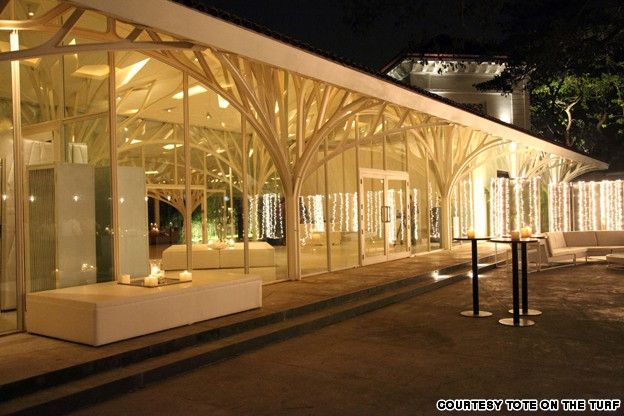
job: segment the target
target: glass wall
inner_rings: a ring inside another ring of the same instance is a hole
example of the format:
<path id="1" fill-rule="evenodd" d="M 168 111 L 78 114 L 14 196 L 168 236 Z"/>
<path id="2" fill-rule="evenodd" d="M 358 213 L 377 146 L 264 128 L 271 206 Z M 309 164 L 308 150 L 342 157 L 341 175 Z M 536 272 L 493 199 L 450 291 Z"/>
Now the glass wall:
<path id="1" fill-rule="evenodd" d="M 321 165 L 304 180 L 301 193 L 299 197 L 299 232 L 300 260 L 301 274 L 304 275 L 326 271 L 328 270 L 328 259 L 326 219 L 325 170 L 325 166 Z"/>
<path id="2" fill-rule="evenodd" d="M 0 202 L 0 248 L 2 255 L 0 259 L 0 333 L 17 330 L 17 306 L 16 243 L 15 210 L 16 206 L 14 172 L 14 154 L 12 96 L 11 81 L 11 65 L 7 62 L 1 62 L 0 67 L 0 186 L 1 197 Z M 2 41 L 8 42 L 8 37 L 1 33 Z"/>
<path id="3" fill-rule="evenodd" d="M 286 210 L 283 186 L 275 165 L 266 147 L 260 139 L 257 133 L 247 124 L 245 128 L 247 169 L 247 238 L 249 243 L 250 272 L 260 274 L 265 282 L 288 279 L 286 240 Z"/>
<path id="4" fill-rule="evenodd" d="M 410 191 L 411 227 L 412 253 L 424 252 L 429 250 L 429 227 L 428 190 L 428 181 L 427 160 L 422 156 L 421 151 L 417 146 L 414 138 L 410 137 L 407 142 L 407 152 L 410 182 Z"/>
<path id="5" fill-rule="evenodd" d="M 328 210 L 332 270 L 357 266 L 359 250 L 358 239 L 358 193 L 356 163 L 356 149 L 352 147 L 329 160 L 327 164 L 327 170 L 332 173 L 328 177 L 328 198 L 329 212 Z"/>

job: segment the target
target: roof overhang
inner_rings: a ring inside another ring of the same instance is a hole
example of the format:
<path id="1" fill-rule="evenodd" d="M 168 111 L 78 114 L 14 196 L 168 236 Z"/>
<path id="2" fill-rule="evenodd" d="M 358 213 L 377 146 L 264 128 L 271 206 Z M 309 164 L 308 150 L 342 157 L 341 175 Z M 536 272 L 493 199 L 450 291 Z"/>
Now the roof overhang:
<path id="1" fill-rule="evenodd" d="M 227 51 L 261 62 L 341 87 L 447 120 L 452 123 L 470 127 L 480 131 L 569 159 L 594 165 L 599 169 L 608 169 L 608 164 L 572 150 L 544 140 L 517 129 L 510 125 L 485 118 L 447 103 L 371 75 L 363 71 L 348 67 L 281 41 L 173 2 L 165 0 L 72 0 L 71 2 L 86 8 L 95 9 L 120 19 L 130 21 L 166 32 L 179 37 Z"/>

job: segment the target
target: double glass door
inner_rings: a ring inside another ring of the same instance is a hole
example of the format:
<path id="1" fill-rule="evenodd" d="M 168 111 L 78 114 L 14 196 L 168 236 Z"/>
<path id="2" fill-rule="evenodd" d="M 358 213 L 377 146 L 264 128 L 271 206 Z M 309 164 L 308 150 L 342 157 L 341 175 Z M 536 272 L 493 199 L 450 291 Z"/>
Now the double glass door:
<path id="1" fill-rule="evenodd" d="M 371 264 L 409 256 L 411 251 L 410 221 L 409 176 L 406 172 L 369 169 L 360 169 L 360 193 L 362 197 L 360 213 L 360 231 L 362 264 Z"/>

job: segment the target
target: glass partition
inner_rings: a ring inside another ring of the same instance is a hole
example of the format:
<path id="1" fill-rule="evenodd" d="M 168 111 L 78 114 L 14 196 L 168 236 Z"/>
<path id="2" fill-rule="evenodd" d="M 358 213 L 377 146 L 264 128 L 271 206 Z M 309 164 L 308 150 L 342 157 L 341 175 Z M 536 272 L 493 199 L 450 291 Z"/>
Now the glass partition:
<path id="1" fill-rule="evenodd" d="M 15 235 L 16 231 L 15 214 L 16 202 L 15 198 L 13 120 L 11 80 L 11 65 L 7 62 L 1 62 L 0 67 L 0 195 L 0 248 L 1 252 L 0 265 L 0 333 L 17 330 L 17 307 L 16 244 Z"/>
<path id="2" fill-rule="evenodd" d="M 31 292 L 113 280 L 110 194 L 110 151 L 107 110 L 108 102 L 108 72 L 104 71 L 96 76 L 85 70 L 96 63 L 108 62 L 106 52 L 45 57 L 35 61 L 27 60 L 21 62 L 22 104 L 25 208 L 26 288 Z"/>
<path id="3" fill-rule="evenodd" d="M 177 275 L 176 271 L 188 269 L 185 244 L 186 238 L 184 225 L 186 220 L 183 89 L 182 72 L 156 60 L 136 52 L 115 53 L 115 68 L 117 128 L 117 206 L 120 232 L 119 239 L 119 270 L 122 275 L 128 275 L 132 278 L 145 276 L 151 271 L 150 260 L 154 262 L 154 266 Z M 152 207 L 148 212 L 148 205 Z"/>
<path id="4" fill-rule="evenodd" d="M 303 184 L 301 193 L 299 199 L 299 216 L 300 222 L 299 226 L 300 258 L 301 274 L 303 275 L 327 271 L 328 267 L 327 262 L 326 210 L 325 207 L 325 167 L 322 165 L 306 178 Z"/>

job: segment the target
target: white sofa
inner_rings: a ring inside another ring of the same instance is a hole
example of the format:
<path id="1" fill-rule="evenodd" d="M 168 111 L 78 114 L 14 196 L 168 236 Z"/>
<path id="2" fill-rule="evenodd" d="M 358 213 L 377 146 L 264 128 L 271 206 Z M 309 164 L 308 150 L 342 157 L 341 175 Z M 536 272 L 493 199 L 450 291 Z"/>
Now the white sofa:
<path id="1" fill-rule="evenodd" d="M 235 243 L 233 247 L 227 247 L 219 249 L 212 248 L 207 244 L 194 244 L 192 247 L 192 270 L 205 269 L 240 268 L 244 268 L 244 244 L 242 243 Z M 249 267 L 275 267 L 275 249 L 268 242 L 259 241 L 249 242 Z M 186 245 L 172 245 L 163 251 L 162 256 L 162 268 L 165 270 L 182 270 L 187 269 L 186 262 Z"/>
<path id="2" fill-rule="evenodd" d="M 553 232 L 545 233 L 546 237 L 546 244 L 540 247 L 540 252 L 542 263 L 545 259 L 549 263 L 557 263 L 572 260 L 573 264 L 580 258 L 584 257 L 586 261 L 593 256 L 605 256 L 609 254 L 620 253 L 624 253 L 624 231 L 573 231 L 569 232 Z"/>
<path id="3" fill-rule="evenodd" d="M 154 288 L 121 285 L 114 282 L 101 283 L 26 294 L 26 327 L 28 332 L 96 346 L 248 310 L 262 307 L 262 281 L 259 276 L 207 271 L 193 272 L 193 281 L 184 283 Z"/>

